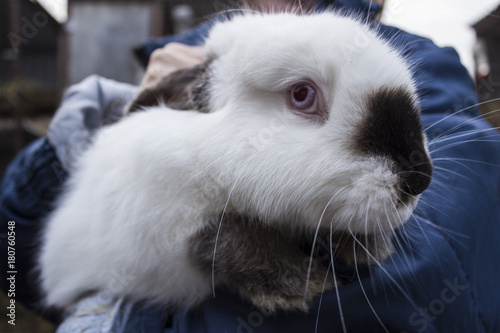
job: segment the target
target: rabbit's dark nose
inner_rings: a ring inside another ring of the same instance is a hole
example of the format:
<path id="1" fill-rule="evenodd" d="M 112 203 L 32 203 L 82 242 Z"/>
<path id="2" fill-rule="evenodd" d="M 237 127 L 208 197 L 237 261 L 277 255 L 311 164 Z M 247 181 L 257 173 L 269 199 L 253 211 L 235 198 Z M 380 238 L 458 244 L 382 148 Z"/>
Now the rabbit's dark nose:
<path id="1" fill-rule="evenodd" d="M 399 173 L 401 180 L 401 190 L 404 194 L 413 195 L 417 195 L 422 193 L 429 185 L 431 181 L 433 170 L 432 164 L 428 161 L 418 165 L 413 166 L 407 170 L 401 171 Z"/>
<path id="2" fill-rule="evenodd" d="M 400 190 L 403 197 L 410 195 L 414 196 L 420 194 L 429 186 L 433 171 L 433 167 L 425 147 L 425 143 L 419 109 L 415 100 L 410 92 L 402 89 L 385 89 L 370 96 L 367 102 L 368 115 L 360 125 L 354 139 L 357 150 L 363 155 L 388 157 L 393 161 L 394 171 L 400 178 Z"/>

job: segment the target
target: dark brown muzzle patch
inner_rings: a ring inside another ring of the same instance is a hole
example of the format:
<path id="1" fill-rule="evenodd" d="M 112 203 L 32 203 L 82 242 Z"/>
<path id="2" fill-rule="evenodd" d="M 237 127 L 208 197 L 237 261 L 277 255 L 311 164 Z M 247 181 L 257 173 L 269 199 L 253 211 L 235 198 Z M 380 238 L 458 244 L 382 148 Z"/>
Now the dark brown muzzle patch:
<path id="1" fill-rule="evenodd" d="M 433 167 L 425 147 L 425 143 L 419 108 L 411 93 L 403 88 L 397 89 L 391 89 L 387 88 L 371 95 L 367 101 L 368 114 L 359 127 L 354 137 L 354 143 L 356 151 L 364 156 L 387 157 L 393 162 L 394 168 L 400 179 L 400 190 L 402 194 L 402 198 L 409 195 L 413 196 L 422 193 L 430 184 L 433 171 Z"/>

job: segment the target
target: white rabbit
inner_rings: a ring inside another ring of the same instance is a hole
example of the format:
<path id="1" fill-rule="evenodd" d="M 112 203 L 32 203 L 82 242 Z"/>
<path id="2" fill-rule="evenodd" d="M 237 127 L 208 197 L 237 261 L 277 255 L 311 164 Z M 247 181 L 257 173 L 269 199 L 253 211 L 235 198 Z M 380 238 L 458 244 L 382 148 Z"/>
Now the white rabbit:
<path id="1" fill-rule="evenodd" d="M 410 217 L 421 193 L 430 183 L 432 168 L 421 124 L 414 83 L 407 63 L 391 46 L 368 27 L 354 19 L 331 12 L 303 15 L 287 13 L 237 15 L 214 26 L 206 43 L 207 59 L 202 65 L 173 75 L 191 75 L 193 79 L 182 94 L 168 97 L 177 108 L 194 110 L 179 112 L 164 105 L 148 107 L 146 112 L 137 112 L 102 130 L 80 160 L 56 209 L 50 217 L 44 235 L 40 258 L 41 282 L 48 306 L 69 307 L 84 292 L 106 290 L 135 299 L 145 299 L 185 309 L 195 306 L 213 292 L 209 267 L 199 267 L 196 255 L 212 258 L 215 249 L 196 245 L 209 225 L 232 224 L 254 228 L 253 219 L 278 230 L 302 230 L 313 234 L 318 227 L 377 237 L 395 229 Z M 124 272 L 133 277 L 119 291 L 111 285 L 115 275 Z M 254 303 L 271 309 L 287 307 L 282 300 L 264 304 L 250 296 Z M 224 219 L 222 215 L 245 217 L 245 222 Z M 225 246 L 223 241 L 217 248 L 214 266 Z M 238 258 L 238 243 L 231 251 Z M 216 232 L 209 237 L 215 244 Z"/>

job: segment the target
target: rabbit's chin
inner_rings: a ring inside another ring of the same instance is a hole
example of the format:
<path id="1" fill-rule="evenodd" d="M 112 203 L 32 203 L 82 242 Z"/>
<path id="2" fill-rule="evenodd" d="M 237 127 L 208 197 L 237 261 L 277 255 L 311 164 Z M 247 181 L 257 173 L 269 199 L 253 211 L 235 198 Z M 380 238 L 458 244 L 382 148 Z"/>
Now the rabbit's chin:
<path id="1" fill-rule="evenodd" d="M 309 205 L 301 211 L 296 211 L 290 215 L 287 211 L 282 217 L 278 211 L 278 217 L 271 220 L 276 220 L 278 224 L 285 224 L 288 226 L 293 226 L 299 229 L 306 229 L 315 230 L 320 228 L 327 229 L 334 231 L 343 231 L 355 234 L 373 235 L 374 234 L 388 234 L 402 225 L 410 219 L 421 195 L 409 197 L 404 204 L 390 197 L 380 198 L 376 200 L 372 198 L 367 198 L 360 193 L 357 199 L 355 193 L 347 193 L 343 197 L 339 197 L 337 201 L 328 203 L 322 206 L 318 203 Z M 346 202 L 351 199 L 351 203 Z"/>
<path id="2" fill-rule="evenodd" d="M 336 197 L 332 200 L 326 199 L 322 200 L 318 199 L 310 201 L 305 204 L 292 204 L 283 210 L 278 208 L 279 206 L 268 207 L 260 202 L 260 206 L 246 209 L 227 209 L 246 216 L 255 216 L 258 210 L 257 219 L 265 221 L 270 224 L 277 224 L 286 228 L 316 230 L 320 228 L 325 229 L 330 229 L 334 232 L 343 231 L 355 234 L 371 235 L 376 234 L 388 234 L 402 225 L 410 219 L 421 195 L 409 197 L 404 203 L 397 200 L 395 196 L 389 195 L 383 195 L 367 197 L 365 191 L 347 191 L 341 195 L 340 191 L 332 196 Z"/>
<path id="3" fill-rule="evenodd" d="M 358 205 L 347 205 L 335 211 L 332 215 L 330 219 L 322 222 L 322 226 L 331 228 L 335 231 L 346 231 L 355 234 L 373 235 L 380 234 L 388 234 L 399 227 L 411 218 L 413 211 L 416 206 L 418 201 L 418 197 L 410 199 L 405 205 L 398 205 L 393 202 L 389 202 L 385 204 L 381 201 L 376 204 L 369 202 Z"/>

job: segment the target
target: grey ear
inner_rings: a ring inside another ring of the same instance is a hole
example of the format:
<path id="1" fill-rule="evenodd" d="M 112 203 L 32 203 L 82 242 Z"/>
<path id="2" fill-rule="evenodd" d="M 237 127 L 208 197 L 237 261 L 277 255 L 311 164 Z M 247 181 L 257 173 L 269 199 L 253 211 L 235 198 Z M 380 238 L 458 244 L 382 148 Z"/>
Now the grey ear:
<path id="1" fill-rule="evenodd" d="M 173 109 L 178 110 L 197 110 L 201 112 L 208 112 L 209 92 L 209 65 L 211 61 L 207 60 L 201 64 L 187 69 L 182 69 L 160 79 L 156 85 L 140 91 L 133 101 L 129 103 L 125 111 L 125 114 L 132 112 L 139 111 L 144 107 L 159 105 L 160 102 Z"/>

